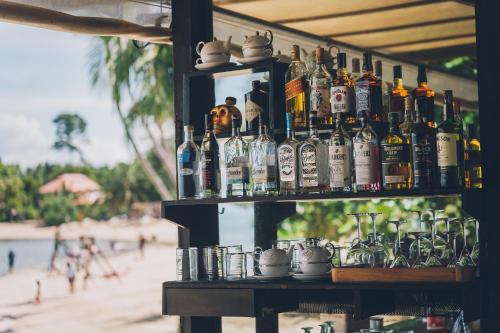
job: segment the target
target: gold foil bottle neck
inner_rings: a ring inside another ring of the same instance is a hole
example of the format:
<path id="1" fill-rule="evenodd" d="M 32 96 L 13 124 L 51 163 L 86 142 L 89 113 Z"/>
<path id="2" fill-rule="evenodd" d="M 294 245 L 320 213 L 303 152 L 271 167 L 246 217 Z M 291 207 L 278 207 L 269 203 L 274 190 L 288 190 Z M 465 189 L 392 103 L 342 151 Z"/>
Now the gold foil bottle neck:
<path id="1" fill-rule="evenodd" d="M 294 61 L 299 61 L 300 59 L 300 47 L 297 45 L 293 45 L 291 51 L 290 56 L 293 62 Z"/>
<path id="2" fill-rule="evenodd" d="M 324 64 L 324 48 L 318 46 L 316 49 L 316 63 L 319 64 Z"/>

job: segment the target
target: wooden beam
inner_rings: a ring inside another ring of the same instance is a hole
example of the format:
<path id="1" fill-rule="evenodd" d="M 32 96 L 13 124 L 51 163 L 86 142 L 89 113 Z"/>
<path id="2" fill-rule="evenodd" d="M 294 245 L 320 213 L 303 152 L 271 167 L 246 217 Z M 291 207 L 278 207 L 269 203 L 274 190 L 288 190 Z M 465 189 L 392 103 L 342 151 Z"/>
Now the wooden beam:
<path id="1" fill-rule="evenodd" d="M 472 34 L 468 33 L 470 34 L 451 35 L 443 37 L 430 38 L 418 40 L 401 42 L 384 44 L 380 45 L 371 45 L 368 47 L 375 49 L 382 49 L 391 47 L 404 46 L 422 43 L 434 42 L 439 41 L 445 41 L 462 38 L 469 37 L 475 37 L 476 35 L 477 34 Z"/>

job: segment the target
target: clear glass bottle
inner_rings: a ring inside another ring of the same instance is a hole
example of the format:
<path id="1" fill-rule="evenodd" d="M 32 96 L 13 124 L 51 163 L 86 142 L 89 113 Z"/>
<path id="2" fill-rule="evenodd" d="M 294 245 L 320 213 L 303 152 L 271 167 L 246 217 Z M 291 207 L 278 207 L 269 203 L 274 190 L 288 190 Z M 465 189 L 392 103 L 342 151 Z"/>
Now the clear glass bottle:
<path id="1" fill-rule="evenodd" d="M 410 143 L 409 138 L 403 136 L 400 131 L 399 126 L 399 112 L 392 112 L 388 114 L 389 120 L 389 133 L 381 142 L 382 177 L 383 185 L 384 189 L 389 190 L 395 190 L 410 189 L 412 181 L 411 173 L 410 152 Z"/>
<path id="2" fill-rule="evenodd" d="M 337 58 L 338 69 L 337 72 L 337 78 L 332 82 L 331 95 L 331 111 L 334 117 L 338 114 L 342 116 L 344 122 L 349 126 L 353 126 L 356 122 L 355 98 L 354 83 L 349 77 L 346 66 L 346 53 L 338 53 Z"/>
<path id="3" fill-rule="evenodd" d="M 360 77 L 361 79 L 361 72 L 360 59 L 358 58 L 353 58 L 352 61 L 352 66 L 351 70 L 350 79 L 354 82 L 356 82 Z"/>
<path id="4" fill-rule="evenodd" d="M 253 195 L 268 195 L 273 194 L 277 190 L 276 173 L 276 143 L 268 133 L 267 126 L 264 124 L 261 116 L 259 116 L 259 136 L 249 144 L 250 165 L 251 187 Z"/>
<path id="5" fill-rule="evenodd" d="M 377 135 L 370 125 L 369 119 L 366 113 L 363 112 L 357 115 L 361 122 L 361 128 L 353 140 L 353 150 L 355 174 L 356 188 L 357 191 L 369 191 L 374 192 L 380 190 L 380 170 L 379 147 L 378 139 Z"/>
<path id="6" fill-rule="evenodd" d="M 319 137 L 317 127 L 317 113 L 311 110 L 309 118 L 310 126 L 309 136 L 305 141 L 301 143 L 298 149 L 299 153 L 299 187 L 302 192 L 311 193 L 324 193 L 328 187 L 329 182 L 328 161 L 328 145 Z"/>
<path id="7" fill-rule="evenodd" d="M 224 145 L 224 151 L 226 175 L 227 190 L 226 193 L 227 197 L 231 197 L 246 196 L 247 194 L 249 183 L 248 156 L 248 145 L 241 136 L 240 131 L 240 122 L 238 118 L 234 117 L 232 119 L 232 136 Z"/>
<path id="8" fill-rule="evenodd" d="M 297 153 L 300 142 L 295 137 L 293 114 L 286 112 L 287 134 L 287 138 L 278 147 L 279 184 L 280 194 L 286 195 L 289 194 L 296 194 L 298 190 L 298 162 Z"/>
<path id="9" fill-rule="evenodd" d="M 258 131 L 259 123 L 259 115 L 267 114 L 268 96 L 261 88 L 261 82 L 258 80 L 253 80 L 252 83 L 252 91 L 245 93 L 245 113 L 246 131 L 255 135 Z"/>
<path id="10" fill-rule="evenodd" d="M 199 180 L 200 172 L 199 168 L 200 156 L 200 148 L 195 144 L 193 136 L 194 129 L 193 126 L 187 125 L 184 128 L 184 142 L 177 148 L 177 163 L 178 185 L 178 198 L 180 199 L 195 198 L 199 196 Z"/>
<path id="11" fill-rule="evenodd" d="M 330 89 L 332 82 L 332 78 L 324 64 L 324 49 L 318 46 L 316 49 L 316 65 L 310 79 L 311 84 L 310 91 L 310 110 L 316 111 L 318 116 L 318 123 L 324 125 L 328 125 L 332 124 L 332 117 L 330 103 Z"/>
<path id="12" fill-rule="evenodd" d="M 426 69 L 425 65 L 418 65 L 418 71 L 417 82 L 418 86 L 412 92 L 413 101 L 418 100 L 422 117 L 427 119 L 428 126 L 435 128 L 436 127 L 434 107 L 434 101 L 435 93 L 432 89 L 428 87 L 427 80 Z"/>
<path id="13" fill-rule="evenodd" d="M 300 49 L 298 45 L 293 45 L 291 52 L 291 62 L 285 76 L 285 83 L 286 112 L 294 114 L 295 124 L 295 128 L 306 128 L 307 124 L 307 111 L 309 98 L 308 73 L 304 62 L 300 61 Z"/>
<path id="14" fill-rule="evenodd" d="M 472 124 L 468 126 L 469 130 L 469 134 L 468 153 L 469 156 L 468 165 L 470 180 L 470 188 L 478 189 L 482 188 L 482 177 L 481 146 L 479 138 L 476 131 L 476 127 Z"/>
<path id="15" fill-rule="evenodd" d="M 219 154 L 219 147 L 213 131 L 213 120 L 211 115 L 207 114 L 205 116 L 205 133 L 201 145 L 201 187 L 200 196 L 204 198 L 215 197 L 219 196 L 221 180 L 220 177 Z"/>
<path id="16" fill-rule="evenodd" d="M 328 144 L 329 156 L 328 155 L 329 167 L 330 190 L 334 192 L 345 191 L 343 192 L 348 192 L 352 191 L 352 170 L 353 172 L 352 163 L 352 140 L 349 134 L 344 128 L 341 114 L 337 112 L 335 119 L 335 127 L 330 138 L 327 143 Z"/>

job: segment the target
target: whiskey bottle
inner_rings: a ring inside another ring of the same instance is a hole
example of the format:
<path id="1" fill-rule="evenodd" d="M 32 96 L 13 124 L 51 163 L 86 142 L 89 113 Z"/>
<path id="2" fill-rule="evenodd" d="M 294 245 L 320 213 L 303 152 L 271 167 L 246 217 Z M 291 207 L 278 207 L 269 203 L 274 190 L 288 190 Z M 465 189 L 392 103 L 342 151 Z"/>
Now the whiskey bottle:
<path id="1" fill-rule="evenodd" d="M 402 69 L 401 65 L 397 65 L 393 67 L 393 86 L 392 90 L 390 94 L 390 112 L 394 112 L 398 113 L 399 119 L 402 120 L 407 112 L 409 108 L 409 97 L 407 89 L 403 85 L 402 73 Z"/>
<path id="2" fill-rule="evenodd" d="M 481 146 L 479 138 L 477 135 L 476 128 L 474 125 L 469 125 L 469 133 L 468 154 L 469 156 L 468 165 L 470 180 L 470 188 L 482 188 L 482 176 L 481 153 Z"/>
<path id="3" fill-rule="evenodd" d="M 267 98 L 267 94 L 261 90 L 261 83 L 258 79 L 252 82 L 252 90 L 245 94 L 245 111 L 246 131 L 253 133 L 257 133 L 259 126 L 259 115 L 266 115 L 267 106 L 268 102 Z"/>
<path id="4" fill-rule="evenodd" d="M 386 131 L 383 122 L 382 97 L 381 81 L 373 75 L 372 54 L 365 51 L 363 61 L 363 76 L 357 80 L 355 85 L 356 97 L 356 109 L 358 114 L 363 113 L 368 117 L 372 127 L 381 138 Z"/>
<path id="5" fill-rule="evenodd" d="M 435 128 L 428 126 L 427 120 L 424 116 L 419 103 L 423 101 L 415 100 L 415 107 L 416 119 L 411 131 L 411 142 L 412 148 L 411 152 L 412 158 L 412 164 L 414 184 L 414 188 L 423 189 L 429 189 L 435 187 L 435 176 L 437 167 L 436 162 L 436 132 Z"/>
<path id="6" fill-rule="evenodd" d="M 247 194 L 249 182 L 248 159 L 248 145 L 241 136 L 240 131 L 240 122 L 238 118 L 234 117 L 232 119 L 232 136 L 224 145 L 224 154 L 226 174 L 227 191 L 226 192 L 227 197 L 231 197 L 246 196 Z"/>
<path id="7" fill-rule="evenodd" d="M 177 152 L 178 195 L 179 199 L 195 198 L 199 196 L 199 174 L 200 148 L 194 143 L 193 134 L 194 130 L 193 126 L 187 125 L 184 128 L 184 142 L 178 147 Z"/>
<path id="8" fill-rule="evenodd" d="M 200 160 L 201 164 L 201 187 L 200 196 L 204 198 L 217 197 L 220 191 L 220 178 L 219 155 L 219 147 L 213 132 L 213 120 L 211 115 L 205 114 L 205 133 L 201 145 L 201 156 Z"/>
<path id="9" fill-rule="evenodd" d="M 337 72 L 337 78 L 333 81 L 331 91 L 331 111 L 334 118 L 338 115 L 342 117 L 345 123 L 349 126 L 353 126 L 356 122 L 355 100 L 354 85 L 353 81 L 349 77 L 346 66 L 346 53 L 338 53 L 337 58 L 338 67 Z"/>
<path id="10" fill-rule="evenodd" d="M 352 141 L 350 135 L 344 128 L 341 113 L 337 113 L 335 116 L 336 121 L 335 126 L 330 139 L 327 141 L 329 157 L 328 155 L 329 167 L 330 191 L 337 192 L 341 191 L 348 192 L 352 191 Z"/>
<path id="11" fill-rule="evenodd" d="M 318 120 L 316 111 L 311 111 L 309 117 L 309 136 L 305 141 L 300 144 L 298 149 L 299 153 L 299 187 L 302 192 L 311 193 L 324 193 L 328 187 L 329 182 L 328 161 L 328 145 L 319 137 L 317 127 Z"/>
<path id="12" fill-rule="evenodd" d="M 353 140 L 355 178 L 356 178 L 356 191 L 370 191 L 374 192 L 380 190 L 380 174 L 379 151 L 379 145 L 377 135 L 370 125 L 368 116 L 364 111 L 357 115 L 361 122 L 362 127 Z"/>
<path id="13" fill-rule="evenodd" d="M 328 125 L 332 124 L 332 118 L 330 104 L 330 89 L 332 82 L 332 78 L 330 74 L 327 70 L 324 64 L 324 49 L 321 47 L 316 47 L 316 65 L 310 79 L 311 84 L 310 91 L 310 111 L 316 111 L 318 116 L 318 123 L 322 125 Z"/>
<path id="14" fill-rule="evenodd" d="M 459 165 L 459 156 L 463 154 L 463 144 L 462 131 L 459 123 L 455 119 L 453 108 L 453 96 L 451 90 L 444 90 L 443 121 L 437 126 L 436 142 L 436 146 L 439 186 L 442 188 L 459 188 L 462 184 L 462 171 Z"/>
<path id="15" fill-rule="evenodd" d="M 251 185 L 253 195 L 269 195 L 274 193 L 277 189 L 276 176 L 276 143 L 268 133 L 267 127 L 264 123 L 261 116 L 259 116 L 259 136 L 249 144 L 250 165 Z"/>
<path id="16" fill-rule="evenodd" d="M 411 178 L 410 147 L 410 143 L 409 139 L 401 134 L 399 127 L 399 112 L 392 112 L 388 114 L 389 120 L 389 133 L 381 142 L 382 173 L 383 187 L 387 190 L 394 190 L 409 189 L 411 186 Z"/>
<path id="17" fill-rule="evenodd" d="M 307 80 L 308 74 L 306 66 L 300 59 L 300 50 L 298 45 L 293 45 L 291 52 L 291 62 L 285 76 L 285 83 L 286 112 L 294 114 L 295 124 L 295 128 L 305 128 L 307 125 L 307 119 L 306 119 L 308 103 L 308 95 L 309 89 Z"/>
<path id="18" fill-rule="evenodd" d="M 386 122 L 388 121 L 388 112 L 390 112 L 390 92 L 388 84 L 383 79 L 383 74 L 382 61 L 377 59 L 374 63 L 374 70 L 375 68 L 374 75 L 381 81 L 382 101 L 382 107 L 383 121 Z"/>
<path id="19" fill-rule="evenodd" d="M 353 58 L 352 61 L 352 66 L 351 70 L 350 79 L 354 82 L 356 82 L 360 77 L 361 79 L 360 60 L 359 58 Z"/>
<path id="20" fill-rule="evenodd" d="M 426 118 L 428 125 L 435 128 L 436 127 L 434 107 L 434 99 L 435 93 L 432 89 L 428 87 L 427 82 L 426 67 L 423 65 L 418 65 L 418 72 L 417 81 L 418 87 L 412 91 L 412 97 L 414 101 L 418 101 L 420 108 L 422 118 Z"/>
<path id="21" fill-rule="evenodd" d="M 411 108 L 407 107 L 409 108 L 405 108 L 403 122 L 400 123 L 399 127 L 403 136 L 409 139 L 410 140 L 412 127 L 414 126 L 413 114 Z"/>
<path id="22" fill-rule="evenodd" d="M 297 152 L 300 142 L 295 137 L 293 114 L 286 113 L 287 137 L 278 147 L 278 157 L 280 194 L 296 194 L 298 190 L 298 177 Z"/>

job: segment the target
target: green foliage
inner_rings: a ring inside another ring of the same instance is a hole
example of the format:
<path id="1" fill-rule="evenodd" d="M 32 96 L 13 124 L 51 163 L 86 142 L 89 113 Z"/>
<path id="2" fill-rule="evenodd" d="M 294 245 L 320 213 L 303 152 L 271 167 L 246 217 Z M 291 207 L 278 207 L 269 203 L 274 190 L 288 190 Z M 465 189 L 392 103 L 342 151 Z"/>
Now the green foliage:
<path id="1" fill-rule="evenodd" d="M 77 210 L 73 203 L 70 195 L 66 194 L 58 194 L 56 195 L 48 195 L 43 198 L 40 205 L 40 216 L 44 222 L 45 226 L 53 226 L 61 224 L 75 219 L 77 214 Z"/>
<path id="2" fill-rule="evenodd" d="M 433 66 L 439 67 L 453 73 L 474 79 L 477 79 L 477 61 L 476 57 L 466 56 L 461 56 L 459 57 L 455 57 L 448 59 L 442 60 L 432 63 Z"/>
<path id="3" fill-rule="evenodd" d="M 24 190 L 25 186 L 20 168 L 17 166 L 5 165 L 0 162 L 0 221 L 9 221 L 18 218 L 31 217 L 29 209 L 27 209 L 27 204 L 29 200 Z"/>

